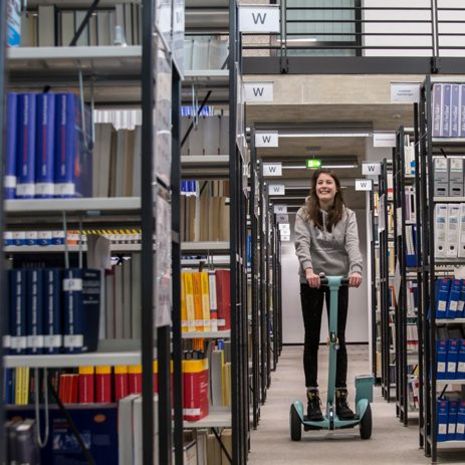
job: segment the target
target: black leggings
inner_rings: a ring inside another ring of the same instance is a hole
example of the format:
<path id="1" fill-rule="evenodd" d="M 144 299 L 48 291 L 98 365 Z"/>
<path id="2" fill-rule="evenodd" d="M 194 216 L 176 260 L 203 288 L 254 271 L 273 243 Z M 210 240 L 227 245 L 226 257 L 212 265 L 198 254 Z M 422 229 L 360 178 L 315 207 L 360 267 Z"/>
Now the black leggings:
<path id="1" fill-rule="evenodd" d="M 320 289 L 312 288 L 307 284 L 301 283 L 301 302 L 305 333 L 303 364 L 304 364 L 305 379 L 306 387 L 317 387 L 318 363 L 318 353 L 320 337 L 321 320 L 324 296 L 326 297 L 326 304 L 329 318 L 329 311 L 330 293 L 328 288 Z M 347 354 L 345 340 L 345 330 L 347 318 L 348 302 L 348 286 L 340 287 L 338 298 L 338 311 L 337 334 L 339 346 L 337 353 L 336 387 L 345 388 L 347 375 Z"/>

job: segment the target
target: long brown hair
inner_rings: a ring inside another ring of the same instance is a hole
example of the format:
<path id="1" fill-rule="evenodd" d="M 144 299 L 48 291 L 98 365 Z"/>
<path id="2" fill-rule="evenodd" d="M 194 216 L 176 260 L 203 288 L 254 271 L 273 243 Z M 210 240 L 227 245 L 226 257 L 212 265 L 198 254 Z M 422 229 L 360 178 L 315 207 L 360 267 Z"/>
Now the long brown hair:
<path id="1" fill-rule="evenodd" d="M 316 188 L 318 177 L 322 174 L 326 174 L 332 177 L 336 185 L 336 193 L 333 205 L 332 205 L 328 211 L 328 220 L 326 224 L 327 231 L 331 232 L 333 227 L 342 219 L 345 204 L 343 198 L 340 181 L 336 175 L 331 170 L 322 168 L 317 170 L 313 174 L 310 195 L 307 199 L 305 205 L 307 216 L 307 221 L 313 221 L 315 226 L 322 230 L 323 228 L 323 220 L 318 197 L 316 192 Z"/>

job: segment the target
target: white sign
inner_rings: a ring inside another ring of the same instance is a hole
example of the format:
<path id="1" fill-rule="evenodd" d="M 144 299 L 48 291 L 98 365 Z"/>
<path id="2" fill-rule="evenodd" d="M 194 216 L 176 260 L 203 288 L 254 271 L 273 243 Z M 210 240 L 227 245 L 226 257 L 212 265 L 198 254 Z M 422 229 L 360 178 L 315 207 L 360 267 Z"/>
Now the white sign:
<path id="1" fill-rule="evenodd" d="M 288 223 L 289 221 L 289 215 L 287 214 L 277 214 L 276 217 L 276 222 L 279 223 Z"/>
<path id="2" fill-rule="evenodd" d="M 255 146 L 258 147 L 278 147 L 279 145 L 278 132 L 276 131 L 274 132 L 257 132 L 255 135 Z"/>
<path id="3" fill-rule="evenodd" d="M 284 231 L 289 231 L 290 234 L 290 225 L 287 223 L 281 223 L 277 226 L 279 226 L 279 230 L 284 233 L 286 232 Z"/>
<path id="4" fill-rule="evenodd" d="M 260 5 L 239 5 L 239 32 L 255 33 L 280 32 L 280 16 L 279 5 L 268 5 L 264 6 Z"/>
<path id="5" fill-rule="evenodd" d="M 282 176 L 282 164 L 280 163 L 263 163 L 263 176 L 267 177 L 276 176 Z"/>
<path id="6" fill-rule="evenodd" d="M 365 175 L 369 175 L 373 176 L 380 175 L 381 173 L 381 163 L 377 162 L 373 162 L 375 163 L 362 163 L 362 174 Z"/>
<path id="7" fill-rule="evenodd" d="M 274 205 L 274 213 L 277 214 L 283 214 L 287 213 L 287 205 L 282 205 L 276 204 L 278 205 Z"/>
<path id="8" fill-rule="evenodd" d="M 419 102 L 420 98 L 420 82 L 391 82 L 391 103 L 415 103 Z"/>
<path id="9" fill-rule="evenodd" d="M 268 191 L 269 195 L 281 196 L 285 195 L 285 185 L 281 184 L 269 184 L 268 187 Z"/>
<path id="10" fill-rule="evenodd" d="M 273 102 L 273 82 L 245 82 L 244 85 L 246 102 Z"/>
<path id="11" fill-rule="evenodd" d="M 290 240 L 290 235 L 281 235 L 280 237 L 282 242 L 289 242 Z"/>
<path id="12" fill-rule="evenodd" d="M 374 132 L 373 135 L 373 147 L 395 147 L 396 145 L 396 134 L 393 132 Z"/>
<path id="13" fill-rule="evenodd" d="M 358 191 L 371 191 L 372 189 L 372 180 L 366 179 L 359 179 L 355 180 L 355 190 Z"/>

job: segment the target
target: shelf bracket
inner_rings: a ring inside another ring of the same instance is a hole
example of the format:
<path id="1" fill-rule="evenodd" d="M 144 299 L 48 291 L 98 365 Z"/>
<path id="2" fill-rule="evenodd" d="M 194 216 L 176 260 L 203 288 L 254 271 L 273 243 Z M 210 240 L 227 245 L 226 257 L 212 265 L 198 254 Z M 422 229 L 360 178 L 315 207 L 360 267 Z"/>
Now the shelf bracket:
<path id="1" fill-rule="evenodd" d="M 100 1 L 101 0 L 94 0 L 90 7 L 88 9 L 84 18 L 74 36 L 69 45 L 70 46 L 76 46 L 76 44 L 85 28 L 87 26 L 92 15 L 96 9 Z"/>
<path id="2" fill-rule="evenodd" d="M 222 441 L 221 436 L 217 431 L 216 428 L 212 428 L 212 430 L 217 440 L 218 441 L 223 452 L 226 456 L 230 464 L 231 463 L 232 465 L 232 459 L 228 451 L 224 445 Z"/>

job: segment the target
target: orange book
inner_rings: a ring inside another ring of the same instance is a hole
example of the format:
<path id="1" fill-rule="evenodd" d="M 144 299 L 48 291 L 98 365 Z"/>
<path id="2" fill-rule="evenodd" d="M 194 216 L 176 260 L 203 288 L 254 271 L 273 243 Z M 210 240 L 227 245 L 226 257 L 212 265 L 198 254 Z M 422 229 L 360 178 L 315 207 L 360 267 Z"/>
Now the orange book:
<path id="1" fill-rule="evenodd" d="M 201 278 L 201 272 L 192 272 L 193 290 L 194 303 L 195 315 L 195 327 L 197 331 L 203 331 L 205 326 L 203 315 L 202 297 Z"/>

